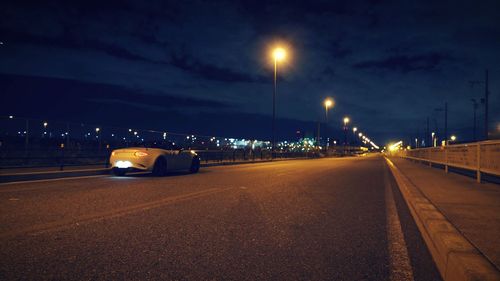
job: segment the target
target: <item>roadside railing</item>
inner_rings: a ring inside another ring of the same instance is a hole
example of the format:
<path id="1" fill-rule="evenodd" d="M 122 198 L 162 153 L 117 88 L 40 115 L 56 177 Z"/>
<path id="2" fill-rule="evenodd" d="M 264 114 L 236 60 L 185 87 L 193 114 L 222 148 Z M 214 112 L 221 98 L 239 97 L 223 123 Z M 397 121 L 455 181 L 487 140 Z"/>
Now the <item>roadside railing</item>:
<path id="1" fill-rule="evenodd" d="M 109 168 L 109 162 L 110 150 L 95 151 L 91 150 L 62 150 L 49 151 L 45 150 L 41 151 L 32 151 L 25 155 L 21 153 L 14 153 L 10 155 L 3 155 L 0 159 L 0 173 L 4 173 L 10 170 L 23 170 L 33 168 L 54 168 L 61 171 L 71 169 L 76 166 L 79 167 L 86 166 L 98 168 Z M 202 163 L 208 164 L 213 163 L 250 162 L 264 161 L 274 159 L 311 158 L 320 156 L 318 152 L 311 152 L 277 151 L 273 153 L 269 150 L 265 149 L 249 149 L 211 150 L 205 149 L 203 150 L 194 150 L 200 156 Z"/>
<path id="2" fill-rule="evenodd" d="M 443 165 L 447 173 L 450 166 L 453 167 L 472 171 L 476 172 L 476 178 L 478 182 L 481 182 L 481 177 L 483 173 L 500 176 L 500 140 L 494 140 L 471 143 L 450 145 L 446 146 L 405 150 L 400 151 L 400 156 L 404 158 L 427 162 L 431 166 L 435 164 Z"/>

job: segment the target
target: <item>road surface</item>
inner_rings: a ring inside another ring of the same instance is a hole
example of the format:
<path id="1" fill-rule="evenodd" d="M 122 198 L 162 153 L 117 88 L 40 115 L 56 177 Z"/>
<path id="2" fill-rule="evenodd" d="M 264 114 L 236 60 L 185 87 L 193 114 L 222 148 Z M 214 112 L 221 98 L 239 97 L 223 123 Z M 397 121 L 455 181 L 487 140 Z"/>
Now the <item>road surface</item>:
<path id="1" fill-rule="evenodd" d="M 0 184 L 0 280 L 245 280 L 442 280 L 382 157 L 366 157 L 284 161 L 202 169 L 198 174 L 179 173 L 160 178 L 147 175 L 120 177 L 105 176 L 8 184 Z"/>

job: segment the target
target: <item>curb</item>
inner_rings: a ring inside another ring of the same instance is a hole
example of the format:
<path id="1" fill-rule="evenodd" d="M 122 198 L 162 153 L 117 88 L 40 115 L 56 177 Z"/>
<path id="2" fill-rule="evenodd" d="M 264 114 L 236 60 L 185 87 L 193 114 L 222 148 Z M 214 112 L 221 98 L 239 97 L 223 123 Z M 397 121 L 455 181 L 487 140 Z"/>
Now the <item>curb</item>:
<path id="1" fill-rule="evenodd" d="M 0 183 L 20 182 L 25 181 L 40 180 L 53 179 L 73 177 L 92 176 L 101 175 L 106 175 L 110 173 L 111 169 L 109 168 L 103 168 L 101 169 L 75 170 L 43 172 L 27 173 L 0 175 Z"/>
<path id="2" fill-rule="evenodd" d="M 500 273 L 482 253 L 466 239 L 422 193 L 419 189 L 410 182 L 388 158 L 384 157 L 391 171 L 417 225 L 444 281 L 481 280 L 500 280 Z"/>

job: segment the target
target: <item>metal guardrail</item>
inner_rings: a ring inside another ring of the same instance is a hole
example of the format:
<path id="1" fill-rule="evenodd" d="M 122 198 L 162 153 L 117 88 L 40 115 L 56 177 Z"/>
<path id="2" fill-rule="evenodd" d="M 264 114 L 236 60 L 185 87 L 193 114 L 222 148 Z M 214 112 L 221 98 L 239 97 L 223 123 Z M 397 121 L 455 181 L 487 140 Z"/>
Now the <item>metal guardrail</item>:
<path id="1" fill-rule="evenodd" d="M 68 167 L 79 166 L 92 166 L 108 168 L 110 152 L 104 151 L 100 152 L 94 151 L 74 151 L 71 154 L 69 151 L 65 153 L 61 152 L 54 155 L 41 156 L 43 155 L 33 156 L 2 157 L 0 164 L 0 170 L 16 169 L 31 168 L 56 167 L 61 171 Z M 200 157 L 203 163 L 215 163 L 245 161 L 251 162 L 274 159 L 309 158 L 319 157 L 319 151 L 300 152 L 284 151 L 277 151 L 273 153 L 269 150 L 234 149 L 228 150 L 206 150 L 195 150 Z"/>
<path id="2" fill-rule="evenodd" d="M 481 174 L 485 173 L 497 176 L 500 176 L 500 140 L 493 140 L 471 143 L 459 144 L 437 147 L 404 150 L 400 152 L 400 157 L 416 160 L 428 162 L 431 167 L 433 163 L 443 165 L 448 173 L 448 167 L 454 167 L 462 169 L 471 170 L 476 172 L 476 178 L 478 182 L 481 182 Z"/>

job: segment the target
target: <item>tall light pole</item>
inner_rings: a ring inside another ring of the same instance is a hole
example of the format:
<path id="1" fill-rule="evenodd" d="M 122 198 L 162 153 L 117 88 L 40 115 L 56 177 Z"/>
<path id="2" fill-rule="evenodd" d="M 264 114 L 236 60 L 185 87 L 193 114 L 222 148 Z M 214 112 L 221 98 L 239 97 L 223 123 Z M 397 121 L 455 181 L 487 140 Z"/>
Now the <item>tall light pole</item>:
<path id="1" fill-rule="evenodd" d="M 325 98 L 324 104 L 325 108 L 325 112 L 326 122 L 328 122 L 328 112 L 329 108 L 334 106 L 334 102 L 331 98 L 327 98 L 326 100 Z"/>
<path id="2" fill-rule="evenodd" d="M 327 136 L 328 118 L 328 112 L 329 108 L 334 106 L 334 101 L 330 98 L 326 98 L 324 102 L 325 110 L 325 136 L 327 139 L 327 146 L 328 148 L 329 144 Z M 319 134 L 318 136 L 318 143 L 319 141 Z"/>
<path id="3" fill-rule="evenodd" d="M 277 82 L 277 67 L 278 61 L 282 61 L 285 57 L 286 56 L 286 52 L 283 48 L 279 47 L 278 47 L 273 50 L 274 66 L 274 81 L 273 102 L 273 112 L 272 133 L 272 157 L 274 157 L 275 148 L 276 132 L 275 118 L 276 116 L 276 108 L 275 104 L 276 104 Z"/>
<path id="4" fill-rule="evenodd" d="M 358 130 L 357 127 L 353 127 L 353 134 L 354 136 L 353 141 L 356 143 L 354 144 L 358 143 L 356 141 L 356 131 Z"/>
<path id="5" fill-rule="evenodd" d="M 99 150 L 101 150 L 101 143 L 100 132 L 100 128 L 95 128 L 97 139 L 98 137 Z"/>
<path id="6" fill-rule="evenodd" d="M 344 127 L 344 154 L 346 154 L 347 150 L 346 151 L 347 147 L 346 149 L 347 143 L 347 124 L 349 123 L 350 119 L 348 117 L 344 117 L 343 119 Z"/>

